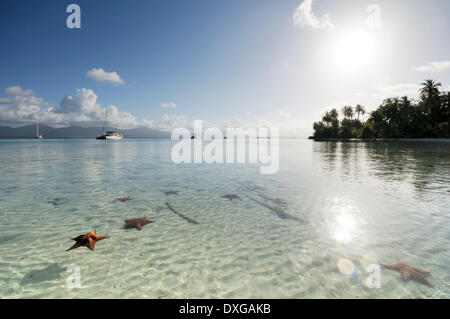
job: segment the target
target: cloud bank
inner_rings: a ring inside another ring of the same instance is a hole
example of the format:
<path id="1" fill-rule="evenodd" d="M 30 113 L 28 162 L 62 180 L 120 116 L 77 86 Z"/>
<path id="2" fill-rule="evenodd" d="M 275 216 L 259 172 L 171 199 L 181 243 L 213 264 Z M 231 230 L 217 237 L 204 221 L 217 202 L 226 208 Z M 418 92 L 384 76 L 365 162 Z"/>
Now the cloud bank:
<path id="1" fill-rule="evenodd" d="M 34 123 L 38 118 L 40 122 L 53 126 L 58 127 L 74 125 L 85 126 L 101 126 L 104 120 L 105 112 L 105 108 L 96 102 L 98 98 L 93 90 L 85 88 L 75 90 L 75 94 L 66 96 L 61 101 L 56 107 L 35 95 L 32 90 L 24 90 L 18 86 L 16 87 L 10 87 L 4 90 L 10 96 L 5 98 L 0 98 L 0 125 L 19 126 Z M 150 122 L 145 120 L 139 121 L 130 113 L 121 111 L 113 104 L 108 107 L 108 119 L 122 128 L 128 128 L 140 126 L 149 126 Z"/>
<path id="2" fill-rule="evenodd" d="M 0 98 L 0 125 L 16 127 L 26 125 L 34 124 L 37 119 L 43 124 L 55 127 L 75 126 L 90 127 L 102 127 L 105 116 L 105 107 L 98 104 L 98 97 L 92 89 L 84 88 L 76 89 L 74 94 L 65 96 L 56 106 L 35 95 L 32 90 L 25 90 L 19 86 L 8 88 L 4 90 L 9 96 Z M 211 127 L 216 127 L 224 130 L 228 127 L 241 128 L 258 128 L 262 127 L 273 128 L 279 128 L 282 136 L 300 136 L 305 135 L 305 131 L 310 125 L 292 117 L 289 113 L 279 110 L 269 115 L 270 119 L 243 120 L 239 118 L 233 118 L 229 120 L 213 122 L 203 120 L 204 128 Z M 164 114 L 161 119 L 153 121 L 145 119 L 137 119 L 132 113 L 121 111 L 116 105 L 108 105 L 108 122 L 122 129 L 145 127 L 166 131 L 171 131 L 176 128 L 181 127 L 192 130 L 194 121 L 199 118 L 190 118 L 183 114 L 173 115 Z"/>

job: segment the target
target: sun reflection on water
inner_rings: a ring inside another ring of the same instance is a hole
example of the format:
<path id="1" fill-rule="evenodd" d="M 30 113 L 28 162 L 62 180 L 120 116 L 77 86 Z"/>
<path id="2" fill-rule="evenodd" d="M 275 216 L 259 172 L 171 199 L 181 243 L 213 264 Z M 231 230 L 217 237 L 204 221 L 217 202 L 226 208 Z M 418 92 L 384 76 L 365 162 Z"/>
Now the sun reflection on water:
<path id="1" fill-rule="evenodd" d="M 335 238 L 337 241 L 346 243 L 351 241 L 354 237 L 355 220 L 354 219 L 350 214 L 345 214 L 338 216 L 336 220 L 337 222 L 336 227 L 334 232 Z"/>
<path id="2" fill-rule="evenodd" d="M 337 198 L 333 200 L 334 204 L 332 210 L 334 214 L 331 226 L 331 232 L 333 237 L 337 242 L 344 243 L 348 243 L 354 241 L 355 239 L 358 225 L 356 215 L 359 213 L 357 208 L 346 203 L 344 204 Z"/>

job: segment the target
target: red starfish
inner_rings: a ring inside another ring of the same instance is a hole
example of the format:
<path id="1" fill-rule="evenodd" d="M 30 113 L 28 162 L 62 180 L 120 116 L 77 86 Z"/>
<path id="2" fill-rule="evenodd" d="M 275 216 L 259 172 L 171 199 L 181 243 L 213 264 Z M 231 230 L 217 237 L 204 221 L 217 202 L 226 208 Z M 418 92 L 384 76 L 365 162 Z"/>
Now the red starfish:
<path id="1" fill-rule="evenodd" d="M 74 238 L 70 238 L 75 241 L 77 241 L 76 242 L 73 246 L 66 250 L 67 251 L 78 248 L 83 246 L 88 248 L 93 251 L 94 251 L 96 242 L 103 239 L 109 238 L 109 236 L 100 236 L 96 234 L 96 229 L 92 232 L 80 235 Z"/>
<path id="2" fill-rule="evenodd" d="M 389 269 L 395 270 L 400 273 L 402 280 L 406 281 L 410 279 L 429 286 L 432 287 L 434 286 L 425 278 L 425 275 L 430 275 L 430 272 L 413 267 L 401 262 L 396 262 L 398 263 L 390 265 L 388 264 L 381 264 L 382 267 Z"/>
<path id="3" fill-rule="evenodd" d="M 124 223 L 123 229 L 132 228 L 136 228 L 140 230 L 142 230 L 142 229 L 146 224 L 153 223 L 153 221 L 147 219 L 147 216 L 140 218 L 125 220 L 125 225 Z"/>
<path id="4" fill-rule="evenodd" d="M 166 191 L 165 193 L 166 197 L 168 195 L 177 195 L 179 191 L 175 191 L 171 190 L 172 191 Z"/>
<path id="5" fill-rule="evenodd" d="M 240 198 L 239 195 L 235 194 L 227 194 L 223 196 L 222 197 L 222 198 L 226 198 L 232 201 L 234 199 L 238 199 Z"/>

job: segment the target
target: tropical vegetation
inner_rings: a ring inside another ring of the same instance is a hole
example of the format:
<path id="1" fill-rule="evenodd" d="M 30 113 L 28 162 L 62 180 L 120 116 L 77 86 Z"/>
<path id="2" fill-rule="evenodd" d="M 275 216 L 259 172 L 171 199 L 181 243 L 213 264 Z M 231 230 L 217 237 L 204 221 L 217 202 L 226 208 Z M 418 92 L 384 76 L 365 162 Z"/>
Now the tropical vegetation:
<path id="1" fill-rule="evenodd" d="M 313 138 L 317 139 L 326 138 L 444 138 L 450 138 L 450 92 L 440 91 L 441 83 L 437 83 L 432 80 L 426 80 L 421 85 L 419 100 L 415 101 L 406 96 L 386 98 L 377 109 L 369 113 L 365 121 L 363 120 L 367 110 L 361 105 L 351 106 L 344 106 L 341 111 L 342 119 L 339 119 L 339 112 L 335 109 L 326 112 L 323 116 L 321 121 L 315 122 L 313 126 L 314 132 Z"/>

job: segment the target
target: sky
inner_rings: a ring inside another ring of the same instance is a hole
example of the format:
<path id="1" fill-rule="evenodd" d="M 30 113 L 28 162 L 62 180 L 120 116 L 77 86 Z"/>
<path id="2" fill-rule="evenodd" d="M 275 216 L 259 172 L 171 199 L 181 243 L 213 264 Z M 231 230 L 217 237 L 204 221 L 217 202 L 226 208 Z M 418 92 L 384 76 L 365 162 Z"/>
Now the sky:
<path id="1" fill-rule="evenodd" d="M 442 83 L 442 90 L 450 90 L 450 1 L 446 0 L 369 0 L 237 0 L 215 1 L 210 0 L 118 1 L 88 0 L 50 1 L 1 0 L 0 8 L 0 125 L 19 126 L 35 123 L 37 117 L 41 123 L 57 127 L 72 125 L 89 126 L 101 125 L 104 117 L 104 107 L 108 105 L 109 118 L 121 128 L 145 126 L 169 131 L 177 127 L 192 127 L 194 120 L 201 119 L 209 126 L 223 127 L 278 127 L 283 136 L 309 136 L 312 132 L 312 125 L 328 109 L 358 104 L 364 105 L 367 111 L 374 110 L 386 97 L 407 95 L 417 99 L 420 83 L 430 78 Z M 68 28 L 66 22 L 70 14 L 65 11 L 72 2 L 80 6 L 81 28 Z"/>

